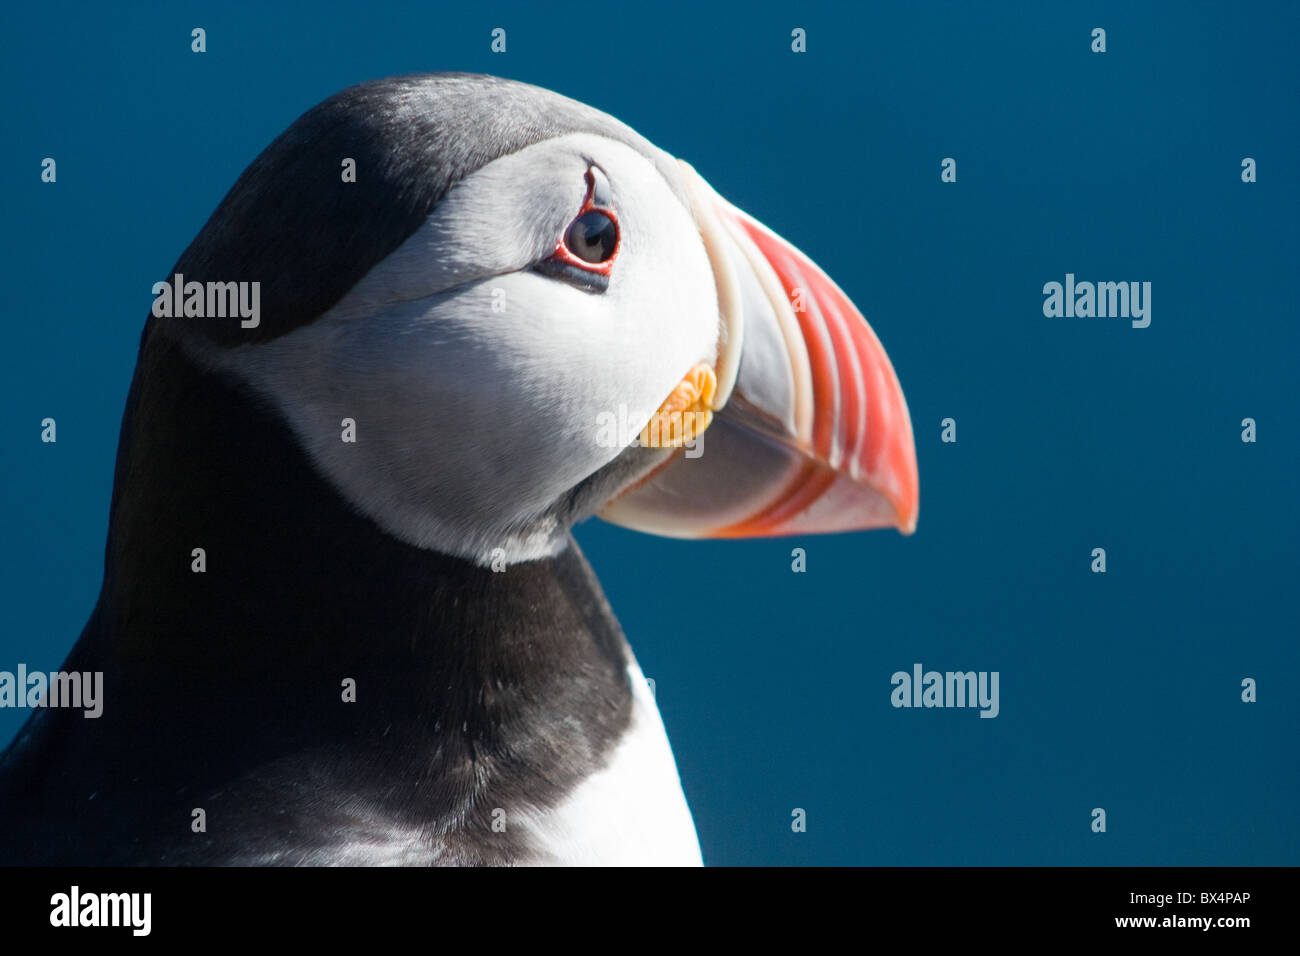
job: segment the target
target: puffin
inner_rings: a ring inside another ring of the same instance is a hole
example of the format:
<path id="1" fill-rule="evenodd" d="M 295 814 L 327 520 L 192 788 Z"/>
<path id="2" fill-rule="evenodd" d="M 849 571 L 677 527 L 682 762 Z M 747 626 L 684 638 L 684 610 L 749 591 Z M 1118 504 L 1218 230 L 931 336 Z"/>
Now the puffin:
<path id="1" fill-rule="evenodd" d="M 572 530 L 588 517 L 672 538 L 738 538 L 916 527 L 919 493 L 913 432 L 900 383 L 878 337 L 842 290 L 801 251 L 719 196 L 695 170 L 603 112 L 543 88 L 482 74 L 432 73 L 365 82 L 336 94 L 300 116 L 246 168 L 165 278 L 186 292 L 186 308 L 147 317 L 120 431 L 100 596 L 62 671 L 102 676 L 101 713 L 39 705 L 0 758 L 0 865 L 700 865 L 701 846 L 654 696 Z M 256 291 L 256 317 L 209 308 L 192 288 L 243 282 Z"/>

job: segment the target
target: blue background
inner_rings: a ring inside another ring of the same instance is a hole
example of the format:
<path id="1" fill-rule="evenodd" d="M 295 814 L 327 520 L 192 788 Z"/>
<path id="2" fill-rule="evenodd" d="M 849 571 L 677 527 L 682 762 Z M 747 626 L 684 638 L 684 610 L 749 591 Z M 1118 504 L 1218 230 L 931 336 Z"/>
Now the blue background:
<path id="1" fill-rule="evenodd" d="M 592 522 L 579 535 L 657 693 L 709 864 L 1300 864 L 1297 610 L 1296 280 L 1297 5 L 1080 5 L 1066 13 L 1027 4 L 905 4 L 905 10 L 792 4 L 620 8 L 370 2 L 332 5 L 237 4 L 7 5 L 3 15 L 4 348 L 0 352 L 0 669 L 58 667 L 97 597 L 118 427 L 151 290 L 250 160 L 303 110 L 350 83 L 379 76 L 442 69 L 490 72 L 546 86 L 608 111 L 695 166 L 719 192 L 806 250 L 857 300 L 895 361 L 916 427 L 923 507 L 914 538 L 886 532 L 791 540 L 689 543 L 655 539 Z M 889 675 L 912 667 L 1000 671 L 1002 714 L 891 708 Z M 1139 331 L 1124 320 L 1044 318 L 1041 285 L 1069 272 L 1082 279 L 1152 281 L 1152 326 Z M 12 736 L 26 712 L 0 711 L 0 743 Z M 489 30 L 507 28 L 508 53 L 491 54 Z M 1259 183 L 1240 182 L 1242 157 L 1259 161 Z M 207 29 L 208 53 L 190 53 L 191 27 Z M 957 158 L 958 183 L 941 184 L 939 161 Z M 57 418 L 58 444 L 41 444 L 39 422 Z M 940 419 L 957 419 L 958 443 L 940 443 Z M 807 29 L 808 53 L 789 52 L 792 27 Z M 1108 573 L 1090 573 L 1091 548 L 1107 549 Z M 1107 29 L 1108 53 L 1090 53 L 1092 27 Z M 791 573 L 791 547 L 807 549 L 808 573 Z M 44 156 L 57 158 L 58 183 L 39 181 Z M 1245 676 L 1259 681 L 1258 704 L 1239 700 Z M 1108 810 L 1108 833 L 1090 831 L 1092 807 Z M 1246 416 L 1258 420 L 1258 443 L 1239 440 Z M 807 833 L 791 832 L 794 807 L 808 811 Z"/>

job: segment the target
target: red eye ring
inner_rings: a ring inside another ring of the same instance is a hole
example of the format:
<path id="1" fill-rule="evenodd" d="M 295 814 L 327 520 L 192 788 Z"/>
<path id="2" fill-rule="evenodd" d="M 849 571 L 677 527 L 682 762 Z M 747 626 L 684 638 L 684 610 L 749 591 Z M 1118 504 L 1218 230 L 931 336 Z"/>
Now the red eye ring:
<path id="1" fill-rule="evenodd" d="M 587 189 L 584 201 L 577 215 L 557 241 L 556 249 L 550 258 L 583 271 L 609 277 L 621 246 L 621 231 L 617 217 L 612 208 L 595 205 L 596 178 L 593 170 L 589 168 L 586 174 Z M 606 218 L 612 223 L 614 235 L 613 247 L 606 257 L 599 261 L 594 262 L 576 255 L 569 247 L 566 240 L 574 228 L 583 223 L 585 216 L 588 223 L 593 219 L 586 214 L 596 212 Z"/>

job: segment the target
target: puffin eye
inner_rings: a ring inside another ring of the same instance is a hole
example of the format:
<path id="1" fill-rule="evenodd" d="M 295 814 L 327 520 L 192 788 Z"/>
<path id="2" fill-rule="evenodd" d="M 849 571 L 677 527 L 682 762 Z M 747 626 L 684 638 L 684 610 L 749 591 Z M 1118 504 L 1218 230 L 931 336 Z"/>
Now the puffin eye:
<path id="1" fill-rule="evenodd" d="M 615 261 L 621 247 L 621 232 L 617 215 L 614 209 L 612 190 L 604 171 L 592 164 L 586 174 L 586 196 L 577 214 L 557 240 L 554 250 L 547 258 L 533 265 L 535 271 L 553 278 L 560 279 L 586 292 L 601 293 L 607 290 Z"/>
<path id="2" fill-rule="evenodd" d="M 579 215 L 571 224 L 565 234 L 564 242 L 570 252 L 577 258 L 587 263 L 600 264 L 612 260 L 618 245 L 618 226 L 609 214 L 597 208 L 591 208 Z"/>

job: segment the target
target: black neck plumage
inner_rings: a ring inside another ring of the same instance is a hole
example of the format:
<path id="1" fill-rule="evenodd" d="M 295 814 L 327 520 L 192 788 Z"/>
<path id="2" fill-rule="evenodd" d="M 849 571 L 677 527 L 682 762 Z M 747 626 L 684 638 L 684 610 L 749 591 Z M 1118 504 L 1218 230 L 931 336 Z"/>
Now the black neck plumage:
<path id="1" fill-rule="evenodd" d="M 44 711 L 23 733 L 0 767 L 0 808 L 38 822 L 75 812 L 104 860 L 132 858 L 119 850 L 132 827 L 142 829 L 138 853 L 180 852 L 157 827 L 181 825 L 198 802 L 224 793 L 228 811 L 274 848 L 279 837 L 274 811 L 364 803 L 392 824 L 418 826 L 469 860 L 492 843 L 490 811 L 517 800 L 557 800 L 602 763 L 628 725 L 631 710 L 626 643 L 591 571 L 574 543 L 554 558 L 494 570 L 403 544 L 354 511 L 314 469 L 277 414 L 245 390 L 198 369 L 168 338 L 147 331 L 122 428 L 101 600 L 64 669 L 104 673 L 103 716 L 89 721 L 78 712 Z M 212 856 L 231 859 L 232 849 L 208 841 Z M 179 830 L 176 843 L 192 854 L 195 843 Z"/>

